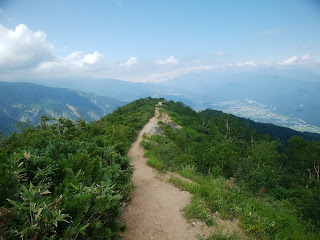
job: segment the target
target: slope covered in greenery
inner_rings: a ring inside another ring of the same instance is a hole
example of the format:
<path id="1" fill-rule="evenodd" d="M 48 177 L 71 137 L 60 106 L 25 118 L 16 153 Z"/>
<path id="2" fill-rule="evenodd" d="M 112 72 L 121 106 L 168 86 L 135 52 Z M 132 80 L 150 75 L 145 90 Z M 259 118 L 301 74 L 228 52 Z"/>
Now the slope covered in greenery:
<path id="1" fill-rule="evenodd" d="M 151 99 L 140 99 L 116 110 L 98 121 L 87 123 L 81 119 L 76 122 L 61 118 L 57 119 L 55 123 L 49 126 L 44 118 L 42 124 L 36 127 L 21 125 L 21 134 L 12 134 L 3 139 L 0 143 L 0 239 L 11 239 L 107 239 L 114 238 L 122 228 L 119 222 L 120 208 L 122 202 L 128 200 L 130 192 L 133 188 L 131 180 L 133 170 L 128 158 L 125 156 L 131 144 L 135 139 L 139 131 L 154 113 L 154 106 L 157 100 Z"/>
<path id="2" fill-rule="evenodd" d="M 214 225 L 214 216 L 218 210 L 221 218 L 239 218 L 241 226 L 251 235 L 259 239 L 319 239 L 320 194 L 319 183 L 320 142 L 307 141 L 301 137 L 292 137 L 288 143 L 288 148 L 280 150 L 280 144 L 267 135 L 259 135 L 244 122 L 233 116 L 221 113 L 213 116 L 205 112 L 198 113 L 183 104 L 170 101 L 163 104 L 161 111 L 165 111 L 183 128 L 177 128 L 169 124 L 160 123 L 163 134 L 150 137 L 143 142 L 143 146 L 148 150 L 149 164 L 163 171 L 167 169 L 177 171 L 183 176 L 192 180 L 188 182 L 174 177 L 169 178 L 172 183 L 193 193 L 192 203 L 186 209 L 187 218 L 198 217 L 210 225 Z M 148 98 L 135 101 L 92 123 L 88 123 L 80 119 L 76 122 L 59 117 L 51 126 L 45 118 L 37 128 L 20 123 L 21 134 L 12 134 L 0 141 L 0 235 L 5 239 L 23 238 L 28 239 L 101 239 L 115 238 L 122 227 L 119 221 L 121 202 L 128 200 L 133 187 L 131 181 L 133 169 L 125 155 L 140 130 L 154 113 L 154 105 L 160 100 Z M 216 235 L 210 239 L 217 239 Z"/>
<path id="3" fill-rule="evenodd" d="M 274 140 L 268 135 L 259 135 L 244 122 L 231 115 L 221 113 L 211 117 L 207 112 L 196 112 L 183 104 L 170 101 L 165 103 L 162 107 L 181 128 L 175 128 L 168 124 L 160 123 L 163 134 L 150 137 L 142 143 L 147 151 L 146 155 L 152 160 L 149 164 L 163 171 L 167 169 L 177 171 L 183 176 L 192 180 L 194 182 L 182 181 L 181 179 L 172 177 L 170 181 L 194 194 L 191 205 L 187 207 L 186 214 L 190 217 L 197 217 L 205 221 L 210 225 L 214 224 L 214 215 L 217 210 L 223 219 L 236 217 L 241 220 L 241 226 L 252 236 L 259 239 L 319 239 L 320 235 L 320 209 L 319 205 L 320 201 L 319 167 L 320 163 L 320 142 L 306 141 L 300 136 L 293 136 L 288 143 L 288 148 L 284 151 L 280 151 L 280 143 Z M 217 239 L 215 235 L 212 239 Z"/>
<path id="4" fill-rule="evenodd" d="M 245 118 L 235 116 L 231 114 L 227 114 L 217 110 L 207 109 L 203 111 L 203 112 L 213 117 L 228 116 L 228 119 L 234 119 L 234 121 L 236 121 L 240 123 L 244 123 L 249 129 L 254 130 L 255 130 L 257 134 L 264 135 L 266 134 L 271 136 L 272 140 L 279 140 L 281 143 L 283 148 L 287 148 L 289 140 L 294 136 L 300 136 L 309 141 L 319 141 L 320 139 L 320 134 L 307 132 L 302 132 L 296 131 L 292 129 L 275 125 L 270 123 L 266 123 L 256 122 L 252 120 Z"/>

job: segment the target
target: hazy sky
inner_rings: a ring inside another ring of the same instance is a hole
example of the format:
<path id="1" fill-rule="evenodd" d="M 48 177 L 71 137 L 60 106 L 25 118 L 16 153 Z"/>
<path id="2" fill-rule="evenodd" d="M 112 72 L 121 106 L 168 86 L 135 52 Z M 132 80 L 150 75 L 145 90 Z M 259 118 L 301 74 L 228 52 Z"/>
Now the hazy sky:
<path id="1" fill-rule="evenodd" d="M 227 1 L 209 0 L 205 1 L 195 0 L 163 0 L 159 1 L 143 0 L 73 0 L 0 0 L 0 79 L 5 80 L 28 78 L 46 78 L 87 76 L 113 78 L 134 81 L 156 81 L 178 76 L 189 72 L 222 70 L 226 71 L 237 69 L 251 70 L 263 67 L 292 68 L 306 68 L 315 71 L 320 69 L 320 0 L 278 0 L 252 1 L 240 0 Z"/>

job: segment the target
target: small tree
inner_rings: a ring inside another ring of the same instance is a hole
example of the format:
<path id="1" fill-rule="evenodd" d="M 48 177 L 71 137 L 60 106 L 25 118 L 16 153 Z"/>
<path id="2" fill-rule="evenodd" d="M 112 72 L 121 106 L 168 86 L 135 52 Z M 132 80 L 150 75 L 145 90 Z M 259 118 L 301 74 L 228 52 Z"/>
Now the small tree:
<path id="1" fill-rule="evenodd" d="M 42 115 L 40 119 L 40 123 L 41 129 L 47 129 L 45 128 L 49 125 L 47 124 L 51 119 L 45 115 Z"/>

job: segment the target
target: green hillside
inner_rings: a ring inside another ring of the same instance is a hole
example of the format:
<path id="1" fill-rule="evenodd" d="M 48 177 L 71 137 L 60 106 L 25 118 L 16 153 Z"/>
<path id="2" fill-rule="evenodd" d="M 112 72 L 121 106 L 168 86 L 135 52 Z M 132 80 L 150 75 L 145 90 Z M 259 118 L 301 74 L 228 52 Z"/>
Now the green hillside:
<path id="1" fill-rule="evenodd" d="M 11 134 L 0 142 L 0 239 L 107 239 L 114 238 L 122 227 L 119 222 L 120 208 L 121 204 L 128 199 L 133 186 L 131 182 L 132 168 L 125 154 L 141 129 L 154 113 L 154 106 L 157 100 L 147 99 L 140 99 L 120 108 L 96 122 L 86 123 L 83 119 L 76 122 L 61 118 L 51 125 L 47 125 L 45 121 L 38 127 L 21 126 L 21 134 Z"/>
<path id="2" fill-rule="evenodd" d="M 197 112 L 181 103 L 170 101 L 161 106 L 160 113 L 167 112 L 176 124 L 167 124 L 159 121 L 162 134 L 145 137 L 142 145 L 146 150 L 147 164 L 156 168 L 162 172 L 169 170 L 174 171 L 185 177 L 188 181 L 172 176 L 168 181 L 193 194 L 191 204 L 186 207 L 186 218 L 199 218 L 210 226 L 215 225 L 214 215 L 218 214 L 223 219 L 237 218 L 247 236 L 258 239 L 320 239 L 320 185 L 319 181 L 320 149 L 320 142 L 306 140 L 299 136 L 290 137 L 287 148 L 281 148 L 279 141 L 274 141 L 269 134 L 260 135 L 242 119 L 220 112 Z M 154 114 L 155 105 L 160 99 L 147 98 L 138 100 L 119 108 L 99 120 L 88 123 L 81 119 L 75 122 L 61 117 L 50 125 L 44 117 L 40 125 L 36 127 L 20 124 L 20 134 L 14 133 L 0 141 L 0 236 L 4 239 L 117 239 L 119 232 L 125 229 L 119 221 L 122 204 L 130 199 L 130 194 L 134 187 L 130 181 L 134 170 L 126 153 L 142 128 Z M 231 239 L 217 233 L 212 235 L 209 239 Z"/>
<path id="3" fill-rule="evenodd" d="M 272 140 L 279 140 L 284 148 L 288 147 L 288 141 L 294 136 L 301 136 L 305 139 L 311 141 L 320 141 L 320 134 L 307 132 L 301 132 L 288 128 L 275 125 L 270 123 L 266 123 L 256 122 L 249 119 L 245 118 L 238 117 L 231 114 L 227 114 L 220 111 L 209 109 L 202 111 L 212 117 L 223 117 L 229 119 L 229 121 L 234 121 L 240 124 L 244 124 L 243 127 L 247 127 L 252 130 L 253 130 L 258 134 L 264 135 L 266 134 L 271 136 Z"/>
<path id="4" fill-rule="evenodd" d="M 52 88 L 34 84 L 26 83 L 16 83 L 0 82 L 0 122 L 2 123 L 0 126 L 0 130 L 5 135 L 14 130 L 14 124 L 18 122 L 29 122 L 34 125 L 39 124 L 41 115 L 45 115 L 51 118 L 57 118 L 62 117 L 73 120 L 76 120 L 81 117 L 90 122 L 98 119 L 111 112 L 118 107 L 124 104 L 123 102 L 89 93 L 84 93 L 73 90 L 60 88 Z"/>
<path id="5" fill-rule="evenodd" d="M 209 225 L 215 225 L 213 216 L 218 212 L 222 219 L 228 219 L 239 218 L 241 226 L 248 235 L 256 239 L 320 239 L 320 233 L 320 186 L 319 177 L 320 155 L 320 142 L 306 140 L 300 136 L 291 137 L 286 148 L 281 148 L 281 142 L 272 140 L 271 136 L 266 134 L 260 135 L 245 121 L 232 115 L 212 111 L 196 112 L 182 103 L 176 103 L 171 101 L 163 104 L 161 111 L 165 111 L 181 128 L 176 128 L 169 124 L 160 123 L 163 134 L 146 138 L 142 145 L 147 151 L 146 155 L 149 159 L 148 164 L 163 172 L 167 170 L 176 171 L 193 182 L 186 181 L 171 176 L 170 181 L 174 184 L 194 194 L 192 202 L 186 209 L 186 215 L 190 218 L 196 217 L 201 219 Z M 213 236 L 209 239 L 230 239 L 222 236 Z M 281 139 L 281 135 L 271 135 L 284 141 L 286 138 Z"/>

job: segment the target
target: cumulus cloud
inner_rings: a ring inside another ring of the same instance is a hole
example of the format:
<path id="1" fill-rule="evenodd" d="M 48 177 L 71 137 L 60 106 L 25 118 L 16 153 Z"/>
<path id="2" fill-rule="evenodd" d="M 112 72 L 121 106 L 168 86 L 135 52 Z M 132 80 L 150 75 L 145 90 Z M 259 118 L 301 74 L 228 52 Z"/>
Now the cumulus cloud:
<path id="1" fill-rule="evenodd" d="M 218 56 L 225 56 L 226 54 L 227 53 L 221 50 L 219 50 L 215 52 L 215 55 Z"/>
<path id="2" fill-rule="evenodd" d="M 178 63 L 178 59 L 173 56 L 169 56 L 167 59 L 163 60 L 157 60 L 156 63 L 159 64 L 170 64 L 174 65 Z"/>
<path id="3" fill-rule="evenodd" d="M 100 52 L 95 51 L 93 54 L 89 54 L 85 55 L 84 59 L 83 59 L 85 63 L 92 64 L 96 63 L 102 58 L 102 54 L 98 53 Z"/>
<path id="4" fill-rule="evenodd" d="M 131 57 L 124 61 L 105 59 L 103 55 L 98 51 L 90 52 L 75 51 L 67 55 L 59 56 L 54 56 L 54 46 L 47 42 L 47 37 L 45 33 L 41 31 L 33 31 L 23 24 L 18 25 L 15 29 L 9 29 L 0 24 L 0 77 L 3 79 L 21 79 L 21 76 L 33 78 L 60 77 L 71 77 L 84 76 L 106 78 L 116 78 L 129 81 L 138 81 L 151 82 L 162 81 L 180 76 L 191 72 L 206 71 L 217 69 L 222 71 L 235 69 L 240 71 L 253 69 L 263 67 L 272 67 L 291 68 L 298 64 L 311 67 L 318 69 L 319 59 L 312 59 L 310 52 L 300 57 L 294 56 L 282 61 L 277 60 L 276 62 L 262 63 L 258 61 L 246 61 L 237 63 L 218 65 L 207 65 L 208 63 L 199 59 L 191 62 L 178 59 L 173 56 L 155 61 L 138 63 L 138 57 Z M 225 56 L 227 53 L 221 50 L 215 52 L 215 56 Z"/>
<path id="5" fill-rule="evenodd" d="M 96 51 L 94 53 L 85 55 L 80 51 L 75 51 L 65 57 L 57 57 L 53 60 L 51 61 L 47 61 L 40 63 L 38 67 L 34 70 L 36 71 L 40 71 L 45 72 L 49 71 L 56 72 L 64 72 L 78 70 L 76 71 L 82 70 L 84 71 L 92 69 L 93 65 L 97 65 L 102 64 L 102 61 L 103 55 Z"/>
<path id="6" fill-rule="evenodd" d="M 301 57 L 301 60 L 305 61 L 310 59 L 311 58 L 311 54 L 309 53 L 307 53 Z"/>
<path id="7" fill-rule="evenodd" d="M 293 57 L 287 59 L 280 62 L 281 64 L 285 65 L 289 65 L 294 63 L 297 62 L 298 58 L 297 56 L 293 56 Z"/>
<path id="8" fill-rule="evenodd" d="M 18 25 L 14 30 L 9 29 L 0 24 L 0 69 L 7 68 L 27 68 L 37 66 L 39 63 L 53 59 L 54 57 L 52 53 L 53 49 L 54 49 L 52 45 L 46 42 L 46 34 L 41 31 L 33 31 L 23 24 Z"/>
<path id="9" fill-rule="evenodd" d="M 138 63 L 138 58 L 136 57 L 130 57 L 127 61 L 123 62 L 122 61 L 119 65 L 119 67 L 131 67 L 133 65 Z"/>

